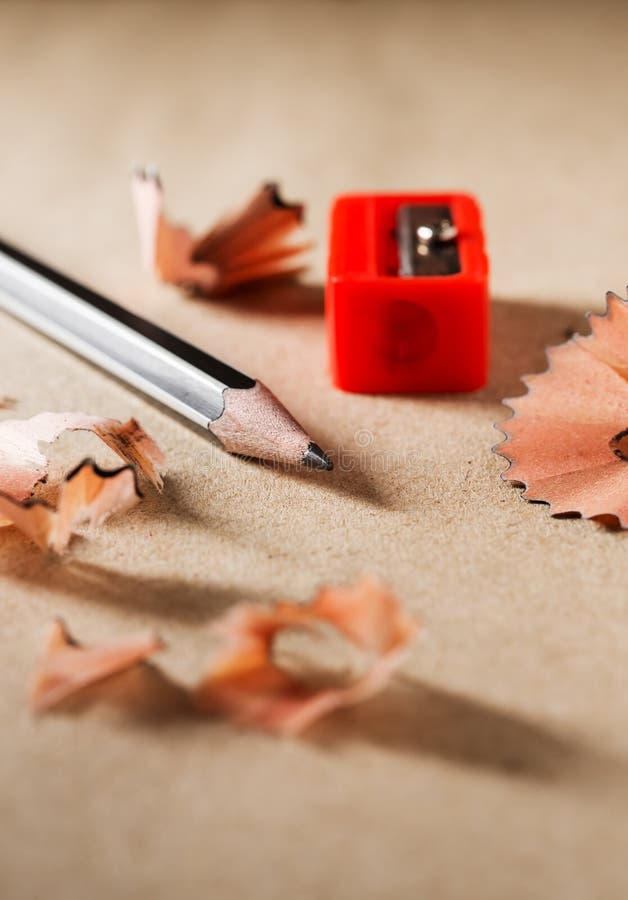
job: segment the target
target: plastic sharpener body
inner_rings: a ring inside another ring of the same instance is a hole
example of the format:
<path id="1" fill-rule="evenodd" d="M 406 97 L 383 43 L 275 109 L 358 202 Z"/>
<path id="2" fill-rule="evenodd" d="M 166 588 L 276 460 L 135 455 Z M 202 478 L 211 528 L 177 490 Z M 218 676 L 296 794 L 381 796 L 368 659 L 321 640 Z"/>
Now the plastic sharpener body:
<path id="1" fill-rule="evenodd" d="M 489 325 L 488 268 L 480 209 L 475 199 L 465 193 L 438 194 L 342 195 L 332 205 L 326 297 L 326 317 L 331 373 L 334 384 L 345 391 L 365 393 L 407 393 L 472 391 L 485 385 L 488 373 Z"/>

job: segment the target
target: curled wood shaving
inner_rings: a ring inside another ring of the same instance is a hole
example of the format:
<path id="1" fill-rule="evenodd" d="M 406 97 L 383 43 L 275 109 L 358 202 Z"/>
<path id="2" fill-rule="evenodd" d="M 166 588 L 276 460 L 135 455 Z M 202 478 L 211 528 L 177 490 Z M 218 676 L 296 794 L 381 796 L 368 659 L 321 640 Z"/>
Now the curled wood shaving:
<path id="1" fill-rule="evenodd" d="M 224 715 L 238 723 L 281 734 L 294 736 L 327 712 L 365 700 L 382 689 L 405 657 L 418 627 L 416 621 L 405 613 L 396 597 L 376 581 L 364 580 L 348 588 L 328 587 L 321 590 L 307 605 L 283 601 L 267 608 L 242 604 L 227 612 L 212 629 L 222 640 L 222 646 L 198 685 L 190 691 L 175 685 L 177 694 L 191 711 Z M 47 709 L 86 685 L 135 664 L 163 647 L 157 638 L 142 637 L 116 642 L 105 647 L 80 648 L 70 637 L 62 622 L 54 623 L 44 658 L 38 671 L 32 694 L 32 705 L 38 712 Z"/>
<path id="2" fill-rule="evenodd" d="M 374 580 L 365 579 L 348 588 L 330 587 L 322 588 L 309 605 L 283 601 L 266 608 L 243 603 L 228 611 L 212 628 L 223 642 L 197 686 L 191 690 L 175 687 L 190 711 L 226 716 L 238 723 L 280 734 L 295 735 L 326 713 L 367 699 L 383 688 L 405 657 L 418 627 L 391 592 Z M 145 637 L 97 648 L 77 648 L 61 622 L 54 623 L 44 658 L 38 671 L 32 694 L 32 704 L 37 711 L 45 710 L 88 683 L 125 668 L 161 648 L 159 640 Z"/>
<path id="3" fill-rule="evenodd" d="M 134 667 L 163 648 L 164 644 L 158 637 L 148 634 L 132 636 L 104 645 L 82 646 L 73 639 L 62 620 L 56 620 L 51 626 L 45 650 L 33 680 L 30 696 L 31 708 L 38 713 L 45 712 L 88 686 Z"/>
<path id="4" fill-rule="evenodd" d="M 37 484 L 47 478 L 50 460 L 39 450 L 39 443 L 51 443 L 65 431 L 87 430 L 96 434 L 126 462 L 136 466 L 140 473 L 158 489 L 163 487 L 162 471 L 164 467 L 163 455 L 155 443 L 133 418 L 124 424 L 112 419 L 87 415 L 83 413 L 55 413 L 45 412 L 26 420 L 8 419 L 0 421 L 0 491 L 19 501 L 29 498 Z"/>
<path id="5" fill-rule="evenodd" d="M 376 581 L 364 580 L 351 587 L 325 587 L 306 605 L 285 601 L 268 608 L 246 605 L 234 608 L 214 627 L 224 644 L 195 691 L 196 704 L 204 711 L 222 712 L 239 723 L 283 734 L 296 734 L 329 711 L 367 699 L 382 688 L 405 657 L 417 627 L 391 592 Z M 324 647 L 330 631 L 334 633 L 332 647 Z M 344 643 L 344 661 L 339 666 L 340 648 Z M 306 649 L 303 644 L 304 636 L 310 646 Z M 333 665 L 329 665 L 330 649 Z"/>
<path id="6" fill-rule="evenodd" d="M 171 224 L 163 212 L 163 192 L 157 173 L 140 169 L 133 177 L 132 188 L 138 226 L 142 259 L 148 269 L 155 272 L 163 281 L 179 285 L 199 294 L 212 296 L 229 293 L 265 279 L 294 276 L 304 270 L 303 254 L 312 247 L 311 243 L 298 238 L 303 219 L 303 204 L 286 204 L 280 197 L 278 186 L 273 183 L 264 184 L 242 208 L 218 221 L 207 233 L 195 239 L 186 228 Z"/>
<path id="7" fill-rule="evenodd" d="M 42 549 L 48 549 L 57 554 L 63 554 L 67 549 L 72 536 L 81 525 L 87 525 L 88 531 L 92 531 L 112 515 L 132 508 L 141 497 L 133 468 L 128 466 L 112 471 L 103 471 L 88 459 L 68 475 L 61 488 L 56 508 L 43 501 L 35 500 L 17 501 L 0 493 L 0 514 L 6 522 L 14 525 Z"/>
<path id="8" fill-rule="evenodd" d="M 133 418 L 124 424 L 115 420 L 78 413 L 43 413 L 26 420 L 8 419 L 0 422 L 0 526 L 14 524 L 41 547 L 64 553 L 75 527 L 84 522 L 92 529 L 112 514 L 130 508 L 140 497 L 134 472 L 135 468 L 160 491 L 163 485 L 164 458 L 159 448 Z M 95 433 L 108 446 L 130 465 L 111 472 L 104 472 L 87 459 L 68 475 L 62 486 L 56 509 L 43 502 L 31 500 L 36 484 L 48 480 L 49 460 L 39 448 L 39 443 L 50 443 L 66 430 L 86 430 Z"/>

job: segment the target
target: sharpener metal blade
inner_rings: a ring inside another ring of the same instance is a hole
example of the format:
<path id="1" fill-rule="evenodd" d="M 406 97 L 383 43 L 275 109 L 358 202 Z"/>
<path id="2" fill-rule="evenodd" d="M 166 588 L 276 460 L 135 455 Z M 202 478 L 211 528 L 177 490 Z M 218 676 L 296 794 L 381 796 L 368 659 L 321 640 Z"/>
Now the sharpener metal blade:
<path id="1" fill-rule="evenodd" d="M 396 233 L 397 237 L 399 265 L 398 271 L 400 276 L 405 277 L 444 275 L 456 274 L 461 271 L 456 230 L 452 219 L 450 206 L 444 205 L 424 205 L 402 204 L 397 211 Z"/>

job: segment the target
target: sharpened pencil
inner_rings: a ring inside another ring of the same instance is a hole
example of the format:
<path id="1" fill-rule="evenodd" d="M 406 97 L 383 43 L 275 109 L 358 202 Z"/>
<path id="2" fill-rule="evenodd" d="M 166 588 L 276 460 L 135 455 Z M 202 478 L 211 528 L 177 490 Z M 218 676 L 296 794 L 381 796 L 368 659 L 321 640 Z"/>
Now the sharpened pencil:
<path id="1" fill-rule="evenodd" d="M 307 434 L 274 395 L 260 382 L 246 375 L 6 243 L 0 240 L 0 308 L 96 365 L 207 430 L 228 452 L 281 464 L 300 465 L 325 470 L 332 469 L 332 461 Z"/>

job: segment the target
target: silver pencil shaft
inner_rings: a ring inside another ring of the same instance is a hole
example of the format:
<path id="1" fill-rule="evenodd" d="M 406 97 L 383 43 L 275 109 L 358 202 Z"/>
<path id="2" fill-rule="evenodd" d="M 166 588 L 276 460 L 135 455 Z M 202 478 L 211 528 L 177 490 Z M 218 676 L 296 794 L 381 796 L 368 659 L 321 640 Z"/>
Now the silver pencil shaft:
<path id="1" fill-rule="evenodd" d="M 333 463 L 264 385 L 166 331 L 0 240 L 0 308 L 205 429 L 230 452 L 256 458 L 329 470 Z"/>
<path id="2" fill-rule="evenodd" d="M 206 428 L 223 413 L 224 405 L 223 392 L 229 385 L 177 355 L 113 316 L 91 304 L 66 287 L 52 280 L 7 252 L 0 243 L 0 307 L 17 318 L 201 426 Z M 127 316 L 136 322 L 142 322 L 151 332 L 173 337 L 135 316 Z M 101 298 L 114 312 L 125 313 L 122 308 Z"/>

